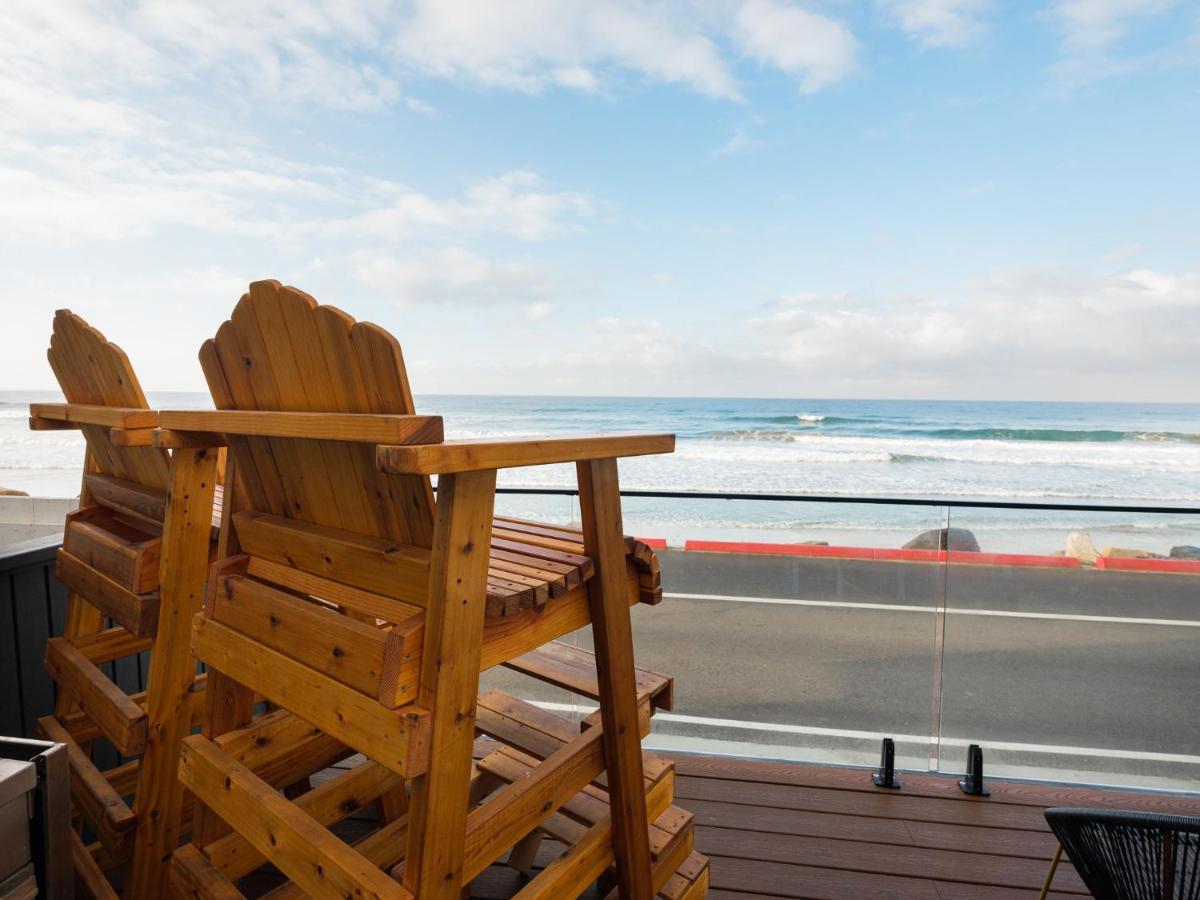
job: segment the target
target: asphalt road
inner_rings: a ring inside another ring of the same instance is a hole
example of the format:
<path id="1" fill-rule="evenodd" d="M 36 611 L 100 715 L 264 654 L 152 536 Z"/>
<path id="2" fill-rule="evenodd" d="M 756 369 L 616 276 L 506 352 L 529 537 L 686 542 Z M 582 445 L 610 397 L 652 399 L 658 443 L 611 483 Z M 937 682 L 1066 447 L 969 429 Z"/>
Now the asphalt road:
<path id="1" fill-rule="evenodd" d="M 666 598 L 660 606 L 633 608 L 638 663 L 676 678 L 676 722 L 661 716 L 656 729 L 686 745 L 735 752 L 728 744 L 758 745 L 757 753 L 871 763 L 878 755 L 878 735 L 928 736 L 934 728 L 935 612 L 896 607 L 934 607 L 944 588 L 947 608 L 941 675 L 940 735 L 953 740 L 941 750 L 950 770 L 965 752 L 954 740 L 981 742 L 992 760 L 1018 770 L 1042 767 L 1095 780 L 1200 787 L 1200 627 L 992 615 L 1003 613 L 1162 619 L 1200 622 L 1200 577 L 1099 571 L 969 566 L 938 567 L 930 564 L 668 552 L 660 553 Z M 520 686 L 512 674 L 491 673 L 489 682 L 553 703 L 571 699 L 553 688 Z M 928 755 L 928 742 L 898 738 L 898 752 L 912 761 Z M 836 606 L 684 598 L 681 594 L 796 600 Z M 1154 754 L 1196 755 L 1197 762 L 1155 759 Z M 1006 743 L 1037 745 L 1035 749 L 1003 748 Z M 758 731 L 745 722 L 773 726 Z"/>

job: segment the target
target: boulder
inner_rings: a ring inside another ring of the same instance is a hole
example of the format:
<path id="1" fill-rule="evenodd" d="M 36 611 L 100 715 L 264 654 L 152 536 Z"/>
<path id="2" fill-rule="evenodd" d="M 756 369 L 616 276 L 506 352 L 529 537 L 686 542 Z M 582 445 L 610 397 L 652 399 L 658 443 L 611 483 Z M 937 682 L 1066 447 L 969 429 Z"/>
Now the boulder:
<path id="1" fill-rule="evenodd" d="M 1174 559 L 1193 560 L 1200 560 L 1200 547 L 1189 545 L 1181 545 L 1170 548 L 1169 557 Z"/>
<path id="2" fill-rule="evenodd" d="M 1088 564 L 1094 564 L 1098 554 L 1089 534 L 1083 531 L 1075 531 L 1068 534 L 1064 556 L 1077 558 L 1082 562 Z"/>
<path id="3" fill-rule="evenodd" d="M 25 497 L 29 496 L 27 492 L 15 489 L 11 489 L 0 487 L 0 496 L 16 496 Z"/>
<path id="4" fill-rule="evenodd" d="M 1126 548 L 1108 547 L 1103 550 L 1101 555 L 1113 558 L 1150 559 L 1162 559 L 1162 555 L 1146 550 L 1131 548 Z"/>
<path id="5" fill-rule="evenodd" d="M 904 545 L 904 549 L 917 549 L 928 550 L 947 549 L 951 551 L 974 552 L 980 552 L 980 547 L 976 538 L 970 530 L 959 528 L 946 528 L 926 531 Z"/>

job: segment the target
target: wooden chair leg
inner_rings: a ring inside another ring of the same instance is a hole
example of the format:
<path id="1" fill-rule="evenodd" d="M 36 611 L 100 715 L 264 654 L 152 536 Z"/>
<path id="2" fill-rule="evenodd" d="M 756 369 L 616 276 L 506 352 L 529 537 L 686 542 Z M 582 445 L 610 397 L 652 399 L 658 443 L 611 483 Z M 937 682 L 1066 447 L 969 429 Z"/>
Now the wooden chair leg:
<path id="1" fill-rule="evenodd" d="M 423 900 L 458 900 L 462 881 L 480 655 L 496 476 L 495 470 L 440 475 L 426 619 L 420 704 L 432 713 L 429 771 L 413 780 L 404 875 L 404 885 Z"/>
<path id="2" fill-rule="evenodd" d="M 170 857 L 178 844 L 184 792 L 177 776 L 179 745 L 191 728 L 190 696 L 197 666 L 188 648 L 192 617 L 200 610 L 208 566 L 212 511 L 217 471 L 216 450 L 179 450 L 173 456 L 169 502 L 164 523 L 161 564 L 160 613 L 147 686 L 148 733 L 139 771 L 136 805 L 138 824 L 133 859 L 129 875 L 129 897 L 167 896 Z"/>
<path id="3" fill-rule="evenodd" d="M 625 552 L 616 459 L 604 459 L 577 463 L 580 503 L 585 552 L 593 561 L 596 571 L 589 583 L 589 605 L 594 637 L 605 759 L 611 803 L 613 847 L 621 896 L 627 900 L 648 900 L 652 899 L 651 865 L 636 692 L 632 630 L 625 588 Z"/>
<path id="4" fill-rule="evenodd" d="M 1049 870 L 1045 878 L 1038 900 L 1044 900 L 1047 896 L 1054 878 L 1061 856 L 1063 848 L 1060 842 L 1057 846 L 1051 862 Z"/>

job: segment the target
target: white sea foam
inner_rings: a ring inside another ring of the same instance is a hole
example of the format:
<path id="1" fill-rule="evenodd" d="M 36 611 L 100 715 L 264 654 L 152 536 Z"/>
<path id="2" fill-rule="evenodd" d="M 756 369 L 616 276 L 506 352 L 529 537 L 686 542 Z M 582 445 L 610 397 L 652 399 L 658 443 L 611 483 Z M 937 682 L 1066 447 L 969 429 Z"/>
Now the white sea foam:
<path id="1" fill-rule="evenodd" d="M 419 409 L 444 415 L 449 438 L 513 438 L 548 433 L 671 431 L 680 434 L 675 454 L 622 460 L 621 481 L 625 489 L 803 494 L 839 497 L 880 496 L 1200 505 L 1200 445 L 1189 437 L 1200 433 L 1200 413 L 1098 405 L 1076 408 L 1030 405 L 841 403 L 809 401 L 793 406 L 765 401 L 722 401 L 447 397 L 418 399 Z M 739 529 L 781 540 L 814 538 L 869 542 L 874 531 L 880 546 L 897 546 L 917 531 L 938 526 L 944 511 L 934 508 L 715 501 L 630 500 L 626 502 L 627 528 L 676 537 L 737 536 Z M 1200 529 L 1176 520 L 1119 514 L 1089 517 L 1018 512 L 1004 516 L 973 510 L 953 513 L 954 521 L 987 524 L 987 547 L 1050 551 L 1063 547 L 1063 531 L 1086 526 L 1125 545 L 1144 546 L 1157 534 L 1163 551 L 1174 543 L 1200 543 Z M 49 496 L 72 496 L 78 489 L 84 442 L 78 432 L 29 432 L 25 421 L 28 401 L 52 398 L 9 395 L 0 402 L 0 485 Z M 565 465 L 501 471 L 502 487 L 576 487 L 575 468 Z M 566 497 L 533 498 L 504 495 L 502 507 L 565 522 L 577 516 L 577 501 Z M 164 408 L 206 405 L 201 395 L 150 398 Z"/>

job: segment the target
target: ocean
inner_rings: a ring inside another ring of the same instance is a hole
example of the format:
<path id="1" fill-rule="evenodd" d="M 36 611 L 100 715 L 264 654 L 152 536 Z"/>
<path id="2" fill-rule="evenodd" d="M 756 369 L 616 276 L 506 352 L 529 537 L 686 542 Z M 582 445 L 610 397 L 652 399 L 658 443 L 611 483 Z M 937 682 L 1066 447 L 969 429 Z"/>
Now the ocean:
<path id="1" fill-rule="evenodd" d="M 628 460 L 621 464 L 622 486 L 629 489 L 777 493 L 849 497 L 929 498 L 1200 506 L 1200 404 L 638 398 L 495 396 L 418 396 L 419 410 L 444 415 L 448 438 L 666 430 L 679 436 L 673 455 Z M 1088 529 L 1098 546 L 1137 547 L 1163 553 L 1178 543 L 1200 544 L 1200 520 L 1185 515 L 1006 511 L 829 503 L 647 499 L 629 498 L 625 504 L 626 530 L 679 542 L 689 538 L 784 541 L 816 540 L 870 546 L 899 546 L 919 531 L 947 525 L 974 530 L 984 550 L 1043 553 L 1063 548 L 1067 531 Z M 53 393 L 0 392 L 0 485 L 42 496 L 74 496 L 78 490 L 83 441 L 73 432 L 29 432 L 26 421 L 28 403 L 58 399 Z M 568 522 L 576 518 L 573 499 L 506 496 L 498 504 L 506 512 Z M 568 487 L 575 482 L 570 466 L 503 471 L 499 482 L 504 486 Z M 157 408 L 196 408 L 210 405 L 205 394 L 151 394 L 150 403 Z"/>

